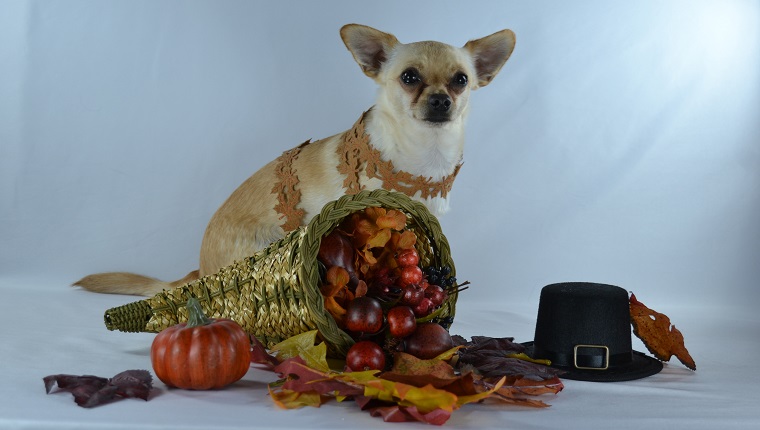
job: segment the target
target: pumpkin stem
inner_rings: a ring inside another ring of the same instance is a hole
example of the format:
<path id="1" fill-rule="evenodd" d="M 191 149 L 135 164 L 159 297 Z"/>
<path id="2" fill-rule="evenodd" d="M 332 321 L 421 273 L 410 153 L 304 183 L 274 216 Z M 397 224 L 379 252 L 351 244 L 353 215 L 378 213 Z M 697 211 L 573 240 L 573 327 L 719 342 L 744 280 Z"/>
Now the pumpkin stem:
<path id="1" fill-rule="evenodd" d="M 204 313 L 201 307 L 200 303 L 197 298 L 191 297 L 187 302 L 186 306 L 188 313 L 188 321 L 186 327 L 190 327 L 201 326 L 209 324 L 213 322 L 213 320 L 208 318 Z"/>

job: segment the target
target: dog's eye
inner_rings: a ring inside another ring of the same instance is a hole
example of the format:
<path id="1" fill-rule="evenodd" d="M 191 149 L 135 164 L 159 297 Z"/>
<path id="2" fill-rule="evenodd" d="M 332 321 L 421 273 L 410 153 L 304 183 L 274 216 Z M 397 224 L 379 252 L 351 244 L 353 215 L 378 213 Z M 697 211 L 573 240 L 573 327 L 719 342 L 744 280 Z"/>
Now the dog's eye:
<path id="1" fill-rule="evenodd" d="M 415 85 L 421 81 L 419 74 L 416 69 L 407 69 L 401 74 L 400 78 L 403 83 L 407 85 Z"/>
<path id="2" fill-rule="evenodd" d="M 460 86 L 466 86 L 468 82 L 468 76 L 463 73 L 459 73 L 454 76 L 454 77 L 452 81 L 453 84 Z"/>

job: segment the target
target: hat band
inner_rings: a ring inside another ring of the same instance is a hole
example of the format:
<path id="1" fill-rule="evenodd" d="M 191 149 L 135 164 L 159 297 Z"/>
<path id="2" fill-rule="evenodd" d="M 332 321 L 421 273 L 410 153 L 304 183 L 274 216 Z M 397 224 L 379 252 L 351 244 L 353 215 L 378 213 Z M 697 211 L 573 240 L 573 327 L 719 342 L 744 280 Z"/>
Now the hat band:
<path id="1" fill-rule="evenodd" d="M 551 361 L 552 365 L 563 367 L 567 367 L 585 370 L 606 370 L 609 368 L 626 364 L 632 361 L 632 353 L 629 352 L 610 355 L 608 347 L 601 345 L 585 345 L 581 344 L 574 347 L 572 352 L 568 353 L 566 352 L 544 351 L 535 355 Z"/>

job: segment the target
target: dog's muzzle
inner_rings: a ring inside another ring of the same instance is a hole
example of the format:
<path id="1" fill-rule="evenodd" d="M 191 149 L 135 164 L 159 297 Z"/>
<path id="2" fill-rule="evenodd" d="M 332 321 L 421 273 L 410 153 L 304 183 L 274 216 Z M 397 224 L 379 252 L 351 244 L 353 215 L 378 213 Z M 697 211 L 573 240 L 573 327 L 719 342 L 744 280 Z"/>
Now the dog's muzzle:
<path id="1" fill-rule="evenodd" d="M 452 100 L 448 94 L 439 93 L 430 95 L 428 99 L 428 111 L 426 119 L 427 121 L 436 123 L 441 122 L 445 122 L 450 120 L 450 109 L 452 104 Z"/>

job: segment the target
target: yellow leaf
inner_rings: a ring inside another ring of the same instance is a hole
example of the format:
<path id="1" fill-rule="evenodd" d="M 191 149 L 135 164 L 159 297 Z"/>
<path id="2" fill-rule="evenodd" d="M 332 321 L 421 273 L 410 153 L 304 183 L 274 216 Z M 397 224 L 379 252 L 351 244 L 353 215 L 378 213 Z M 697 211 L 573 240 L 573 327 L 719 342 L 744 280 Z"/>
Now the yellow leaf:
<path id="1" fill-rule="evenodd" d="M 378 379 L 376 375 L 381 371 L 375 370 L 366 370 L 368 371 L 347 372 L 336 375 L 336 379 L 341 379 L 349 382 L 353 382 L 358 383 L 363 385 L 368 382 Z"/>
<path id="2" fill-rule="evenodd" d="M 314 369 L 327 372 L 329 369 L 326 358 L 326 344 L 323 342 L 315 346 L 317 330 L 313 330 L 292 337 L 281 342 L 272 347 L 272 351 L 276 354 L 277 358 L 283 361 L 298 356 L 302 358 L 308 366 Z"/>
<path id="3" fill-rule="evenodd" d="M 506 380 L 506 377 L 502 377 L 494 386 L 492 389 L 476 394 L 462 396 L 458 396 L 457 405 L 461 407 L 463 405 L 469 403 L 477 402 L 486 398 L 490 397 L 491 395 L 502 387 Z"/>
<path id="4" fill-rule="evenodd" d="M 391 230 L 387 228 L 384 228 L 379 230 L 367 239 L 366 248 L 380 248 L 384 247 L 391 237 Z"/>
<path id="5" fill-rule="evenodd" d="M 452 348 L 440 354 L 434 358 L 434 360 L 438 360 L 447 361 L 451 360 L 453 357 L 457 352 L 465 346 L 461 345 Z"/>
<path id="6" fill-rule="evenodd" d="M 535 359 L 530 357 L 524 353 L 514 353 L 512 354 L 507 354 L 506 357 L 509 358 L 514 358 L 530 362 L 547 366 L 551 366 L 551 361 L 547 359 Z"/>
<path id="7" fill-rule="evenodd" d="M 312 368 L 323 372 L 327 372 L 330 370 L 326 359 L 327 347 L 324 341 L 321 343 L 305 350 L 299 356 L 304 359 L 307 365 Z"/>
<path id="8" fill-rule="evenodd" d="M 271 397 L 276 405 L 284 409 L 297 409 L 306 406 L 319 407 L 322 403 L 322 399 L 318 392 L 300 392 L 284 389 L 273 391 L 271 387 L 269 387 L 269 392 Z"/>
<path id="9" fill-rule="evenodd" d="M 396 403 L 402 406 L 414 406 L 423 414 L 437 409 L 441 409 L 451 412 L 457 405 L 457 396 L 447 391 L 439 389 L 429 385 L 419 388 L 411 385 L 382 379 L 375 376 L 375 370 L 366 372 L 351 372 L 340 375 L 341 379 L 364 386 L 364 396 L 384 401 Z"/>

